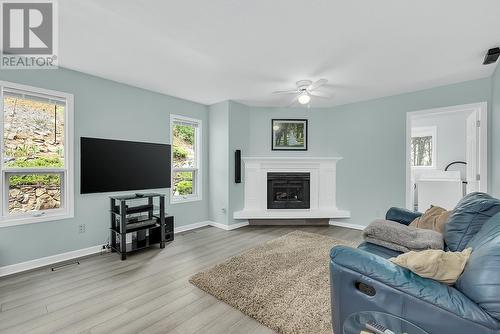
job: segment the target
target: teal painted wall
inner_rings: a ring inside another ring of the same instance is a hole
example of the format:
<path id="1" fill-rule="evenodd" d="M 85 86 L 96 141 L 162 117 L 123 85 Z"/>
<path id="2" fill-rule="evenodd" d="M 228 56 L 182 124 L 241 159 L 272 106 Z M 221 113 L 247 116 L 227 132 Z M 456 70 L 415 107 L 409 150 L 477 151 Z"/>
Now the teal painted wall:
<path id="1" fill-rule="evenodd" d="M 226 225 L 228 224 L 228 216 L 227 211 L 228 205 L 229 159 L 228 155 L 229 135 L 228 131 L 229 121 L 229 101 L 225 101 L 208 107 L 209 111 L 209 214 L 208 216 L 210 221 Z"/>
<path id="2" fill-rule="evenodd" d="M 79 195 L 80 160 L 79 137 L 87 136 L 165 143 L 169 143 L 169 115 L 173 113 L 201 119 L 204 125 L 208 123 L 208 111 L 206 106 L 69 70 L 51 70 L 0 71 L 0 80 L 8 81 L 66 92 L 74 94 L 75 131 L 74 135 L 75 155 L 75 218 L 50 222 L 0 228 L 0 266 L 7 265 L 97 245 L 105 243 L 108 236 L 109 218 L 108 209 L 108 194 Z M 203 201 L 171 205 L 167 203 L 168 212 L 176 217 L 176 226 L 208 220 L 208 174 L 206 168 L 203 172 L 204 192 Z M 203 164 L 208 161 L 208 131 L 203 130 Z M 79 235 L 77 225 L 86 223 L 86 232 Z M 167 193 L 166 189 L 160 191 Z"/>
<path id="3" fill-rule="evenodd" d="M 329 142 L 328 137 L 331 135 L 329 129 L 329 119 L 330 109 L 283 108 L 274 108 L 250 107 L 249 131 L 252 135 L 249 144 L 248 154 L 244 156 L 263 156 L 332 156 L 335 152 Z M 299 152 L 283 151 L 271 151 L 271 125 L 272 119 L 279 119 L 286 118 L 308 119 L 308 150 Z"/>
<path id="4" fill-rule="evenodd" d="M 241 149 L 244 155 L 248 148 L 249 138 L 249 107 L 232 101 L 225 101 L 209 106 L 209 219 L 214 222 L 230 226 L 233 222 L 233 215 L 234 211 L 241 210 L 243 206 L 243 202 L 244 188 L 243 183 L 237 184 L 234 181 L 235 169 L 234 150 Z"/>
<path id="5" fill-rule="evenodd" d="M 250 108 L 249 133 L 253 134 L 249 144 L 249 156 L 285 156 L 289 155 L 322 156 L 340 156 L 345 159 L 338 163 L 337 182 L 337 204 L 339 208 L 351 211 L 352 217 L 344 221 L 354 224 L 365 225 L 377 217 L 382 217 L 390 206 L 405 206 L 405 153 L 406 113 L 411 111 L 486 101 L 491 102 L 491 79 L 487 78 L 394 96 L 330 108 L 320 109 L 290 108 Z M 271 152 L 271 122 L 271 118 L 309 118 L 309 149 L 306 153 L 294 152 Z M 500 145 L 490 147 L 492 151 L 500 149 Z M 500 162 L 496 162 L 495 167 L 500 169 Z M 490 181 L 493 175 L 490 168 Z"/>
<path id="6" fill-rule="evenodd" d="M 491 174 L 492 178 L 491 183 L 491 192 L 495 197 L 500 197 L 500 67 L 497 66 L 496 70 L 492 78 L 491 86 L 492 88 L 492 111 L 490 118 L 491 150 L 490 148 L 491 156 Z"/>
<path id="7" fill-rule="evenodd" d="M 240 149 L 243 157 L 248 152 L 250 140 L 255 137 L 248 131 L 250 130 L 248 125 L 250 120 L 249 107 L 235 102 L 230 102 L 229 117 L 229 185 L 228 218 L 228 223 L 231 224 L 236 221 L 232 218 L 234 212 L 243 209 L 244 187 L 244 169 L 242 164 L 242 183 L 238 184 L 234 182 L 235 176 L 235 163 L 234 154 L 235 150 Z"/>

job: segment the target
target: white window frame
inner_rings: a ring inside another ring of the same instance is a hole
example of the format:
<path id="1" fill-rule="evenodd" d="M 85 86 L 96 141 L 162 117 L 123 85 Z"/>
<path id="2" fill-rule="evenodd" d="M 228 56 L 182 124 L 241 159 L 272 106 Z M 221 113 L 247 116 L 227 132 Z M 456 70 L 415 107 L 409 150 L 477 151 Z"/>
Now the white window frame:
<path id="1" fill-rule="evenodd" d="M 411 136 L 410 140 L 415 137 L 426 137 L 431 136 L 432 138 L 432 166 L 411 166 L 412 169 L 436 169 L 437 163 L 437 126 L 423 126 L 421 127 L 412 127 L 411 132 Z"/>
<path id="2" fill-rule="evenodd" d="M 0 184 L 2 188 L 0 192 L 0 227 L 16 226 L 26 224 L 37 223 L 65 219 L 74 217 L 74 110 L 74 99 L 73 94 L 30 86 L 4 81 L 0 81 L 0 108 L 1 112 L 0 141 L 0 154 L 1 158 L 0 165 Z M 65 100 L 66 104 L 65 108 L 64 149 L 64 167 L 60 168 L 5 168 L 3 159 L 4 139 L 3 133 L 4 129 L 3 124 L 4 114 L 4 90 L 6 89 L 25 91 L 28 95 L 61 100 Z M 59 173 L 63 175 L 61 179 L 61 199 L 62 207 L 58 209 L 41 210 L 32 212 L 9 214 L 8 209 L 8 194 L 9 188 L 8 179 L 8 175 L 19 174 L 21 173 Z"/>
<path id="3" fill-rule="evenodd" d="M 170 114 L 170 130 L 171 152 L 171 163 L 172 167 L 171 172 L 171 179 L 170 202 L 172 204 L 200 201 L 202 200 L 202 140 L 202 120 L 178 115 Z M 176 122 L 177 121 L 187 123 L 191 123 L 195 125 L 195 166 L 192 168 L 173 168 L 173 162 L 174 147 L 173 140 L 173 128 Z M 174 196 L 173 190 L 174 172 L 184 172 L 182 171 L 193 172 L 193 194 L 190 195 Z"/>

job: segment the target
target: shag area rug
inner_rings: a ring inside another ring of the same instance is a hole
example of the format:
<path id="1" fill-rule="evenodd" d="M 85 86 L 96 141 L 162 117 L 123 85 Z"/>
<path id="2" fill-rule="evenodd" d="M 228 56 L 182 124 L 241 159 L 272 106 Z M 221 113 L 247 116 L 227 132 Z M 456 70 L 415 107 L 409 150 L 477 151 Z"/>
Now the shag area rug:
<path id="1" fill-rule="evenodd" d="M 356 243 L 317 234 L 295 231 L 274 239 L 227 260 L 206 271 L 198 273 L 189 279 L 191 283 L 279 333 L 297 333 L 332 334 L 330 308 L 329 267 L 329 250 L 336 245 L 345 245 L 355 247 Z"/>

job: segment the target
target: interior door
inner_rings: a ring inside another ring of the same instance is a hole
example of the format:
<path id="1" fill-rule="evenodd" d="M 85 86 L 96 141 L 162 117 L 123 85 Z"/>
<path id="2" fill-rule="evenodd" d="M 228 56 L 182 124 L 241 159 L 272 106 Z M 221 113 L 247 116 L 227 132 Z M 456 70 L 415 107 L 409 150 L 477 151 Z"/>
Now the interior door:
<path id="1" fill-rule="evenodd" d="M 478 112 L 474 112 L 466 119 L 466 163 L 467 161 L 466 170 L 466 182 L 467 180 L 466 192 L 469 193 L 479 191 L 479 125 Z"/>

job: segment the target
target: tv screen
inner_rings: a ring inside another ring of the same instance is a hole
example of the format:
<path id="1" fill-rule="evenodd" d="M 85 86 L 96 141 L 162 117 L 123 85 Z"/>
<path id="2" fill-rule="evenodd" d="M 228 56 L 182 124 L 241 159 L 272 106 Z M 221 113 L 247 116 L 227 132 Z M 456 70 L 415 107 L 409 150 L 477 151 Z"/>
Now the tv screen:
<path id="1" fill-rule="evenodd" d="M 171 168 L 170 164 L 171 154 L 171 145 L 163 144 L 138 142 L 104 139 L 81 137 L 81 194 L 89 193 L 166 188 L 171 188 Z"/>

